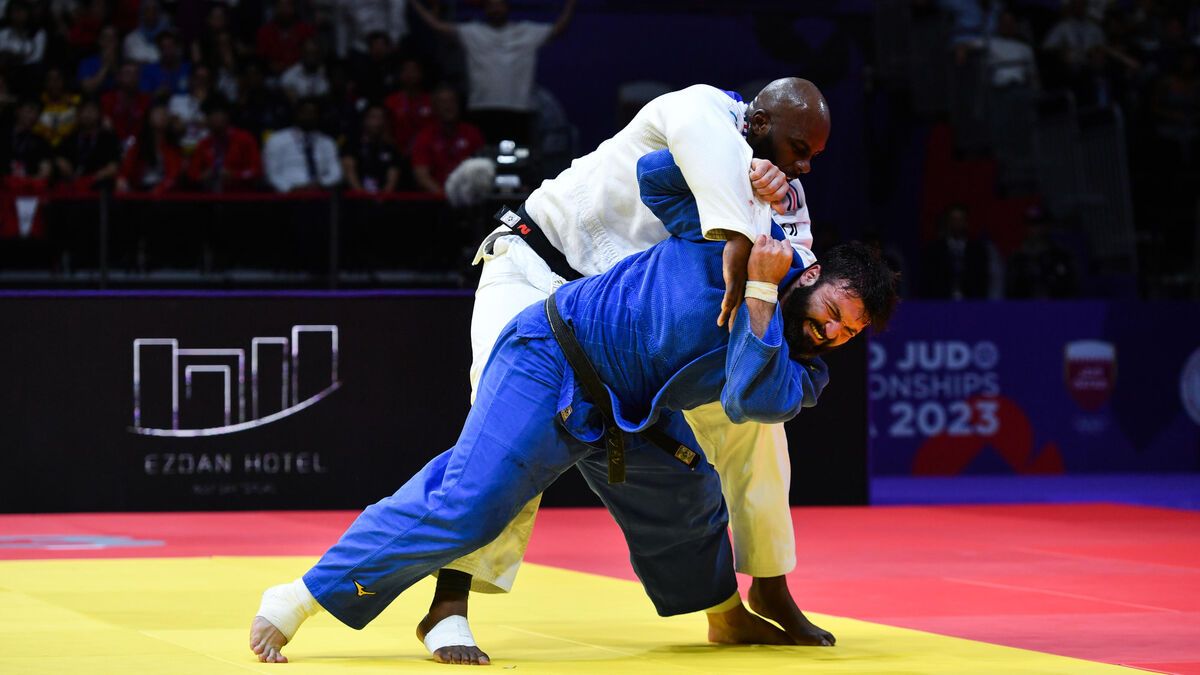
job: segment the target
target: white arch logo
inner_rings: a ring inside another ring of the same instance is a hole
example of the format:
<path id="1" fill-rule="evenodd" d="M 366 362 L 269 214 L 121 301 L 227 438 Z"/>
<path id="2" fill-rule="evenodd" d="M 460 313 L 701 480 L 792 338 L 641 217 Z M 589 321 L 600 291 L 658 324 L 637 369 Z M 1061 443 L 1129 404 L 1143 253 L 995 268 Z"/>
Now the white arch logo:
<path id="1" fill-rule="evenodd" d="M 334 325 L 292 325 L 290 337 L 255 337 L 250 340 L 250 415 L 246 410 L 246 350 L 242 348 L 181 348 L 177 338 L 138 338 L 133 340 L 133 423 L 129 431 L 143 435 L 169 437 L 193 437 L 229 434 L 263 426 L 290 416 L 317 403 L 339 388 L 338 371 L 338 327 Z M 170 347 L 170 372 L 171 422 L 168 428 L 142 426 L 142 351 L 148 347 Z M 180 373 L 181 359 L 183 368 L 183 392 L 185 400 L 191 398 L 194 381 L 203 376 L 215 375 L 222 378 L 224 395 L 223 425 L 203 428 L 180 428 Z M 305 334 L 328 334 L 331 368 L 328 385 L 304 400 L 299 400 L 299 379 L 301 364 L 300 338 Z M 278 348 L 281 358 L 280 409 L 264 416 L 259 416 L 260 402 L 259 371 L 260 351 Z M 230 360 L 228 364 L 187 364 L 188 357 L 223 358 Z"/>

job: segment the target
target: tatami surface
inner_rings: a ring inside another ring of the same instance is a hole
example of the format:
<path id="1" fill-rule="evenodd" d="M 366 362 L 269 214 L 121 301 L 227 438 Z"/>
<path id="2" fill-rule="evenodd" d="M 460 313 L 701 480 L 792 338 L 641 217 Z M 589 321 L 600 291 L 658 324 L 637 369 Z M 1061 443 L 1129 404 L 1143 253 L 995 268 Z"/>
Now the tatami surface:
<path id="1" fill-rule="evenodd" d="M 1169 672 L 1200 674 L 1200 513 L 1110 505 L 1029 506 L 795 509 L 799 564 L 789 583 L 810 617 L 839 636 L 835 648 L 722 647 L 706 644 L 703 616 L 658 618 L 632 575 L 622 540 L 607 514 L 599 510 L 545 510 L 539 517 L 527 564 L 512 595 L 472 597 L 473 626 L 482 646 L 494 657 L 494 669 L 539 673 L 679 672 L 852 672 L 856 673 L 1107 672 L 1130 666 Z M 323 615 L 307 623 L 287 650 L 290 665 L 258 664 L 247 648 L 247 628 L 262 589 L 301 574 L 356 515 L 347 511 L 208 514 L 87 514 L 0 516 L 0 673 L 214 673 L 244 671 L 391 672 L 455 668 L 433 663 L 412 634 L 430 599 L 431 583 L 412 588 L 365 631 L 354 631 Z"/>

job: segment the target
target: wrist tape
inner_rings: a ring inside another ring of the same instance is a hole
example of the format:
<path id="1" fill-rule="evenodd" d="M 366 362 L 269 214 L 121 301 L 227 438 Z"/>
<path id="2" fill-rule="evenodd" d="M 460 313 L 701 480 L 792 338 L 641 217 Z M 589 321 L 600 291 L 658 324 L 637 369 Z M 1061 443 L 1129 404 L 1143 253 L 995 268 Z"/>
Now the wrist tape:
<path id="1" fill-rule="evenodd" d="M 754 298 L 765 302 L 776 303 L 778 298 L 778 285 L 767 282 L 753 281 L 746 282 L 745 298 Z"/>

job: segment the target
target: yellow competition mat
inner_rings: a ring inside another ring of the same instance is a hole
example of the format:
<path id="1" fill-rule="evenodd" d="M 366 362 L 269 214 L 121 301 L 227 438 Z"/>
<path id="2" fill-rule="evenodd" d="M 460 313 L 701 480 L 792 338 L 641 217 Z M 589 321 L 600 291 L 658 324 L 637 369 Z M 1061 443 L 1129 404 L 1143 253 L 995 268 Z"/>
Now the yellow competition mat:
<path id="1" fill-rule="evenodd" d="M 425 611 L 434 586 L 428 579 L 406 593 L 364 631 L 353 631 L 325 613 L 307 622 L 284 652 L 290 664 L 260 664 L 248 649 L 248 627 L 264 587 L 299 577 L 316 559 L 302 556 L 0 561 L 0 673 L 68 673 L 72 675 L 266 672 L 282 675 L 341 673 L 451 672 L 476 667 L 435 664 L 414 636 L 414 627 Z M 527 563 L 511 596 L 472 595 L 472 623 L 477 639 L 493 660 L 490 670 L 524 673 L 983 673 L 1104 673 L 1130 670 L 1109 665 L 825 615 L 811 617 L 838 637 L 838 646 L 831 648 L 709 645 L 705 640 L 706 622 L 700 613 L 667 619 L 658 617 L 637 583 Z"/>

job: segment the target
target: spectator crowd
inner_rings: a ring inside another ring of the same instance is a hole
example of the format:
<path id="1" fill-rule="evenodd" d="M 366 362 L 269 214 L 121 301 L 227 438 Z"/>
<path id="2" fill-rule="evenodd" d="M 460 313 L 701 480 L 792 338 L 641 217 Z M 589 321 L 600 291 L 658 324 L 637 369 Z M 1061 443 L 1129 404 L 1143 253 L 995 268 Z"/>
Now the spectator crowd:
<path id="1" fill-rule="evenodd" d="M 1033 117 L 1012 116 L 1004 93 L 1020 89 L 1034 95 L 1023 100 L 1067 99 L 1081 117 L 1115 112 L 1121 121 L 1127 157 L 1109 156 L 1107 161 L 1128 163 L 1134 222 L 1142 250 L 1143 268 L 1166 278 L 1173 273 L 1186 279 L 1194 268 L 1200 215 L 1200 75 L 1200 4 L 1192 0 L 911 0 L 912 16 L 943 21 L 948 34 L 947 65 L 961 92 L 977 85 L 991 90 L 986 107 L 975 104 L 972 113 L 990 116 L 992 128 L 1009 128 L 992 149 L 997 158 L 1029 166 L 1034 149 L 1028 146 Z M 1081 223 L 1054 222 L 1045 209 L 1033 208 L 1023 227 L 1026 239 L 1002 261 L 983 232 L 966 230 L 967 211 L 959 205 L 942 213 L 938 235 L 920 254 L 918 293 L 928 298 L 1069 297 L 1081 291 L 1080 278 L 1087 276 L 1087 247 L 1072 231 L 1079 232 Z M 979 84 L 961 82 L 978 76 Z"/>
<path id="2" fill-rule="evenodd" d="M 504 139 L 530 142 L 535 64 L 538 47 L 567 28 L 575 2 L 567 0 L 554 24 L 511 20 L 506 0 L 486 0 L 480 21 L 450 23 L 441 9 L 412 0 L 44 0 L 0 0 L 0 172 L 6 189 L 70 193 L 103 190 L 160 194 L 177 191 L 219 192 L 269 190 L 281 193 L 338 187 L 370 193 L 417 191 L 441 194 L 446 177 L 463 160 Z M 445 53 L 461 47 L 462 76 L 445 66 Z"/>

